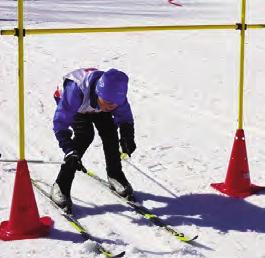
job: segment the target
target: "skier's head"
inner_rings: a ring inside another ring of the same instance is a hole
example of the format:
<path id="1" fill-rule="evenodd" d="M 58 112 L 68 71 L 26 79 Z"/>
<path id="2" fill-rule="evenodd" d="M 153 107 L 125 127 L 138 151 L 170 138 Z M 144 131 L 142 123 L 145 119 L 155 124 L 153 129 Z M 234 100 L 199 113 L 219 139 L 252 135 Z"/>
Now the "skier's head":
<path id="1" fill-rule="evenodd" d="M 96 85 L 96 92 L 99 97 L 99 98 L 103 99 L 106 103 L 115 104 L 118 106 L 123 104 L 125 102 L 128 89 L 128 76 L 123 72 L 113 68 L 109 70 L 103 73 L 103 74 L 98 81 Z"/>

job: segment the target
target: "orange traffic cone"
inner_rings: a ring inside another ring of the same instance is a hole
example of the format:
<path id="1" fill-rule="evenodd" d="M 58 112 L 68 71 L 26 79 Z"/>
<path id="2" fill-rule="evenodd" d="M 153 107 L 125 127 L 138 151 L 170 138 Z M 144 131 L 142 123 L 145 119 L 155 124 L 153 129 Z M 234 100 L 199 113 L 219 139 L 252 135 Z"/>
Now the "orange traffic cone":
<path id="1" fill-rule="evenodd" d="M 9 221 L 5 221 L 0 224 L 0 239 L 5 240 L 10 240 L 27 239 L 36 238 L 47 235 L 49 232 L 53 223 L 52 219 L 49 217 L 44 217 L 40 218 L 38 211 L 28 168 L 26 160 L 22 160 L 17 163 L 16 175 L 13 193 L 12 203 Z"/>
<path id="2" fill-rule="evenodd" d="M 261 190 L 265 190 L 265 187 L 258 186 L 251 184 L 250 179 L 249 169 L 247 155 L 245 140 L 244 131 L 243 129 L 237 129 L 236 133 L 233 146 L 229 164 L 227 173 L 226 178 L 224 183 L 214 183 L 210 185 L 219 191 L 228 195 L 228 196 L 242 198 L 246 197 Z"/>

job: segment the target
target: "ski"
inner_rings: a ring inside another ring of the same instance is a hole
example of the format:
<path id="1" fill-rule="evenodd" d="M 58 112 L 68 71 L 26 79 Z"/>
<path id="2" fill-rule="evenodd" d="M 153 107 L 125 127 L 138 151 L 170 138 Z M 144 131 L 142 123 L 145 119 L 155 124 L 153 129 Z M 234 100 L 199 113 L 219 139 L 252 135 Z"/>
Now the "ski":
<path id="1" fill-rule="evenodd" d="M 41 187 L 38 180 L 31 179 L 33 186 L 44 196 L 48 199 L 53 206 L 61 212 L 61 214 L 80 235 L 82 236 L 84 240 L 90 240 L 96 243 L 95 248 L 98 253 L 103 255 L 106 257 L 122 257 L 125 255 L 125 251 L 122 252 L 116 255 L 114 255 L 109 251 L 104 248 L 101 243 L 100 243 L 89 233 L 88 233 L 87 229 L 83 226 L 81 224 L 76 217 L 72 214 L 67 213 L 52 200 L 49 193 Z M 46 186 L 51 186 L 44 182 L 43 182 Z"/>
<path id="2" fill-rule="evenodd" d="M 85 167 L 82 171 L 87 175 L 97 181 L 102 185 L 107 188 L 116 196 L 120 199 L 122 200 L 135 211 L 139 214 L 143 216 L 145 218 L 149 220 L 154 224 L 164 229 L 179 240 L 183 242 L 190 243 L 193 241 L 198 238 L 198 234 L 193 237 L 189 237 L 187 236 L 183 233 L 176 230 L 169 225 L 160 218 L 154 214 L 149 210 L 135 201 L 124 198 L 114 191 L 110 189 L 109 184 L 108 182 L 98 176 L 91 170 L 86 170 Z"/>

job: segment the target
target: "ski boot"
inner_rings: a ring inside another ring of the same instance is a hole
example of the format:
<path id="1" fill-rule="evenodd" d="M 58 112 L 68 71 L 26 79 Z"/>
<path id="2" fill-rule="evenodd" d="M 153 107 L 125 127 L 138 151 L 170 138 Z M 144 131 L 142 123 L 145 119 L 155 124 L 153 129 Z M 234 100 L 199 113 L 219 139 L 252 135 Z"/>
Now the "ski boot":
<path id="1" fill-rule="evenodd" d="M 111 190 L 115 192 L 122 197 L 130 201 L 134 201 L 133 190 L 133 189 L 131 185 L 126 178 L 123 172 L 118 176 L 112 177 L 114 176 L 108 176 L 108 180 L 109 184 Z"/>
<path id="2" fill-rule="evenodd" d="M 55 182 L 52 186 L 51 190 L 51 194 L 50 194 L 52 202 L 53 201 L 68 214 L 71 214 L 72 212 L 72 206 L 73 204 L 70 196 L 65 196 L 67 195 L 63 194 L 58 184 L 58 183 Z"/>

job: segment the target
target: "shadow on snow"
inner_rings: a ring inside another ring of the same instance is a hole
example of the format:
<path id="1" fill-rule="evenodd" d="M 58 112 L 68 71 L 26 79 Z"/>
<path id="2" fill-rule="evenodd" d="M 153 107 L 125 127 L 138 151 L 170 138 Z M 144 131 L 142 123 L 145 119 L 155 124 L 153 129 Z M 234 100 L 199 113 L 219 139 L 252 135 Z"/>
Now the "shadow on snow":
<path id="1" fill-rule="evenodd" d="M 265 233 L 265 225 L 263 222 L 265 215 L 265 209 L 252 204 L 243 199 L 232 198 L 216 194 L 194 194 L 184 195 L 176 198 L 160 196 L 148 193 L 138 193 L 139 198 L 143 201 L 150 200 L 160 203 L 163 207 L 154 208 L 150 211 L 159 216 L 167 215 L 166 222 L 173 226 L 185 224 L 193 224 L 200 227 L 211 227 L 224 233 L 230 230 L 234 230 L 242 232 L 251 231 Z"/>

